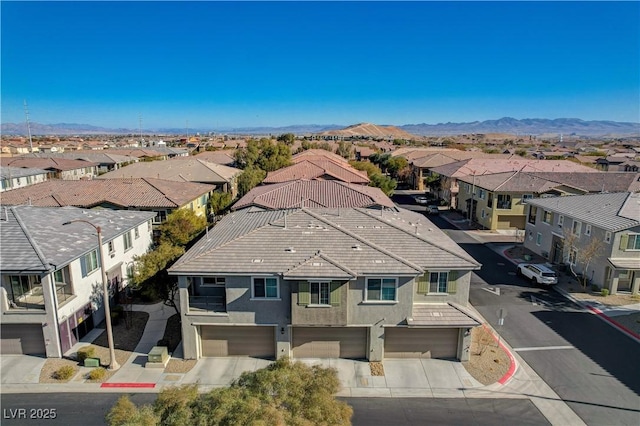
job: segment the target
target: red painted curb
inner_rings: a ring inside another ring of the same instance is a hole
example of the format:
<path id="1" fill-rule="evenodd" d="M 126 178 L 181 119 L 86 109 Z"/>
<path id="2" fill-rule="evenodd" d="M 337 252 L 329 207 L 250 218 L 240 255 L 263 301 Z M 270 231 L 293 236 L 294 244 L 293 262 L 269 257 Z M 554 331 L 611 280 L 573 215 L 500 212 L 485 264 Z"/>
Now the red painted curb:
<path id="1" fill-rule="evenodd" d="M 506 353 L 510 360 L 510 366 L 507 372 L 498 382 L 503 385 L 512 378 L 515 373 L 516 369 L 516 364 L 515 359 L 512 354 L 508 349 L 495 335 L 484 323 L 483 327 L 490 333 L 493 338 Z"/>
<path id="2" fill-rule="evenodd" d="M 600 310 L 589 305 L 587 305 L 587 308 L 594 312 L 594 313 L 624 332 L 636 338 L 636 339 L 640 339 L 640 334 L 634 332 L 606 315 Z"/>
<path id="3" fill-rule="evenodd" d="M 124 388 L 128 387 L 137 388 L 154 388 L 156 384 L 154 383 L 102 383 L 100 388 Z"/>

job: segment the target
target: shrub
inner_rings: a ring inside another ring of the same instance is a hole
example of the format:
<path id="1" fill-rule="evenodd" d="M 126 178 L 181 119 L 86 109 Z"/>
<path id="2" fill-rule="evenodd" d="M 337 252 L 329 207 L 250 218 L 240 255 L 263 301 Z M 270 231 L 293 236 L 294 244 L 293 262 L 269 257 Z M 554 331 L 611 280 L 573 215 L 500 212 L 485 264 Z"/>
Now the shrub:
<path id="1" fill-rule="evenodd" d="M 73 366 L 67 365 L 62 367 L 61 367 L 57 370 L 54 373 L 54 378 L 57 380 L 68 380 L 74 375 L 76 370 Z"/>
<path id="2" fill-rule="evenodd" d="M 87 358 L 93 358 L 95 354 L 95 347 L 91 346 L 87 346 L 82 348 L 77 351 L 77 359 L 79 362 L 83 362 Z"/>
<path id="3" fill-rule="evenodd" d="M 601 294 L 604 298 L 605 297 L 609 295 L 609 289 L 604 288 L 601 290 Z"/>
<path id="4" fill-rule="evenodd" d="M 88 374 L 88 378 L 93 381 L 99 381 L 103 380 L 106 376 L 106 369 L 100 367 L 95 369 L 94 369 Z"/>

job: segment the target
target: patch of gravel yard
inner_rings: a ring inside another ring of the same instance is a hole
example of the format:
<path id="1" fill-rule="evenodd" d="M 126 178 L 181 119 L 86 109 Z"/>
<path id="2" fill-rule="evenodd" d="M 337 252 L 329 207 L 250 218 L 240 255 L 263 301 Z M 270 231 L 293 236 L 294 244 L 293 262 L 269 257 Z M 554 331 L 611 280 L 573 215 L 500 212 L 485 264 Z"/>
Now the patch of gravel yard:
<path id="1" fill-rule="evenodd" d="M 198 360 L 187 360 L 177 359 L 171 358 L 164 370 L 165 373 L 170 373 L 183 374 L 188 372 L 194 367 Z"/>
<path id="2" fill-rule="evenodd" d="M 148 313 L 135 311 L 126 314 L 131 316 L 131 321 L 122 320 L 118 324 L 113 326 L 113 331 L 116 360 L 120 365 L 124 365 L 127 361 L 140 340 L 149 317 Z M 55 379 L 53 375 L 58 369 L 66 365 L 71 365 L 77 369 L 75 376 L 80 369 L 80 365 L 75 359 L 61 358 L 48 358 L 41 371 L 39 383 L 62 383 L 69 382 Z M 95 356 L 100 359 L 102 366 L 106 368 L 110 359 L 106 329 L 90 346 L 95 347 Z M 116 372 L 107 371 L 103 381 L 107 381 Z"/>
<path id="3" fill-rule="evenodd" d="M 369 365 L 370 365 L 371 375 L 374 376 L 384 376 L 384 368 L 382 362 L 370 362 Z"/>
<path id="4" fill-rule="evenodd" d="M 475 327 L 472 331 L 472 340 L 470 350 L 470 360 L 462 363 L 466 370 L 477 380 L 484 385 L 488 385 L 496 382 L 502 378 L 507 372 L 510 366 L 510 359 L 507 353 L 501 348 L 488 330 L 483 327 Z"/>

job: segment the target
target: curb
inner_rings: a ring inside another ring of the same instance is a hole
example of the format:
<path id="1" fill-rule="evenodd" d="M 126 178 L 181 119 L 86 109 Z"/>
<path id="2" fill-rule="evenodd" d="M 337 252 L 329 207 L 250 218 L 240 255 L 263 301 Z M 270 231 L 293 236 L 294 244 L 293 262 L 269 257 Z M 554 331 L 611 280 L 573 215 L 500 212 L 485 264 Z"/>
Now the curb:
<path id="1" fill-rule="evenodd" d="M 103 383 L 99 386 L 102 388 L 155 388 L 156 384 L 154 383 L 145 383 L 130 382 L 126 383 Z"/>
<path id="2" fill-rule="evenodd" d="M 492 337 L 505 352 L 508 356 L 510 360 L 510 365 L 508 370 L 502 378 L 497 381 L 498 384 L 504 385 L 511 380 L 511 379 L 515 374 L 517 370 L 518 366 L 514 356 L 508 348 L 504 345 L 502 341 L 496 337 L 496 335 L 492 329 L 488 327 L 486 323 L 481 326 L 490 333 Z"/>

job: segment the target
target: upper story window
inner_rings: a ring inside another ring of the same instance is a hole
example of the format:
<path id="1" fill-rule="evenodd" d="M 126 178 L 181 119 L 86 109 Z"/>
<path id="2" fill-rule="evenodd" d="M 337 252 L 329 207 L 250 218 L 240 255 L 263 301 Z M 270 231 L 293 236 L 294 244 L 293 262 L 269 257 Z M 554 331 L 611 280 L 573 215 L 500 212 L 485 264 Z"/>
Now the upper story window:
<path id="1" fill-rule="evenodd" d="M 493 193 L 491 192 L 488 193 L 488 197 L 487 204 L 488 208 L 492 209 L 493 207 Z"/>
<path id="2" fill-rule="evenodd" d="M 254 277 L 252 280 L 252 298 L 259 299 L 279 299 L 279 290 L 278 279 L 274 277 L 266 277 L 262 278 Z"/>
<path id="3" fill-rule="evenodd" d="M 84 255 L 81 259 L 81 264 L 82 276 L 85 277 L 94 271 L 98 269 L 98 250 L 94 250 Z"/>
<path id="4" fill-rule="evenodd" d="M 528 222 L 535 225 L 536 221 L 537 211 L 537 207 L 535 206 L 530 206 L 528 218 Z"/>
<path id="5" fill-rule="evenodd" d="M 604 238 L 605 243 L 610 244 L 612 239 L 612 233 L 608 231 L 606 231 L 605 234 L 605 240 Z"/>
<path id="6" fill-rule="evenodd" d="M 40 277 L 35 275 L 23 276 L 7 276 L 3 282 L 3 286 L 7 292 L 8 301 L 11 309 L 45 309 L 45 304 L 42 285 Z"/>
<path id="7" fill-rule="evenodd" d="M 550 211 L 545 210 L 543 214 L 543 222 L 547 224 L 551 224 L 553 221 L 553 213 Z"/>
<path id="8" fill-rule="evenodd" d="M 225 277 L 203 277 L 201 286 L 206 287 L 223 287 L 226 285 L 226 281 Z"/>
<path id="9" fill-rule="evenodd" d="M 540 246 L 542 242 L 542 235 L 541 233 L 537 233 L 536 238 L 536 245 Z"/>
<path id="10" fill-rule="evenodd" d="M 591 234 L 592 226 L 590 224 L 586 224 L 585 230 L 585 234 L 586 236 L 590 236 Z"/>
<path id="11" fill-rule="evenodd" d="M 511 195 L 507 194 L 498 194 L 497 199 L 497 208 L 500 209 L 511 209 Z"/>
<path id="12" fill-rule="evenodd" d="M 484 189 L 478 188 L 478 195 L 479 199 L 483 199 L 483 201 L 486 197 L 486 191 Z"/>
<path id="13" fill-rule="evenodd" d="M 330 282 L 310 282 L 310 303 L 314 305 L 330 305 Z"/>
<path id="14" fill-rule="evenodd" d="M 525 203 L 529 200 L 533 198 L 533 194 L 523 194 L 522 197 L 522 202 Z"/>
<path id="15" fill-rule="evenodd" d="M 572 233 L 576 235 L 576 236 L 580 236 L 581 235 L 582 223 L 579 221 L 574 220 L 572 224 Z"/>
<path id="16" fill-rule="evenodd" d="M 620 240 L 620 250 L 626 251 L 633 250 L 640 250 L 640 234 L 622 234 Z"/>
<path id="17" fill-rule="evenodd" d="M 125 251 L 131 249 L 132 247 L 132 242 L 131 231 L 127 231 L 123 236 L 124 242 L 124 247 Z"/>
<path id="18" fill-rule="evenodd" d="M 138 239 L 140 237 L 139 228 L 140 227 L 136 226 L 134 231 L 135 239 Z"/>
<path id="19" fill-rule="evenodd" d="M 458 271 L 452 270 L 454 271 L 433 271 L 431 272 L 427 271 L 422 276 L 418 278 L 418 288 L 417 292 L 420 294 L 455 294 L 457 291 L 457 283 Z"/>
<path id="20" fill-rule="evenodd" d="M 563 215 L 559 215 L 558 220 L 558 226 L 561 227 L 563 226 L 564 221 L 564 217 Z"/>
<path id="21" fill-rule="evenodd" d="M 366 282 L 365 297 L 365 301 L 396 301 L 397 285 L 397 280 L 394 278 L 367 278 Z"/>
<path id="22" fill-rule="evenodd" d="M 111 254 L 115 253 L 114 245 L 113 241 L 110 241 L 107 243 L 108 247 L 108 253 Z"/>

